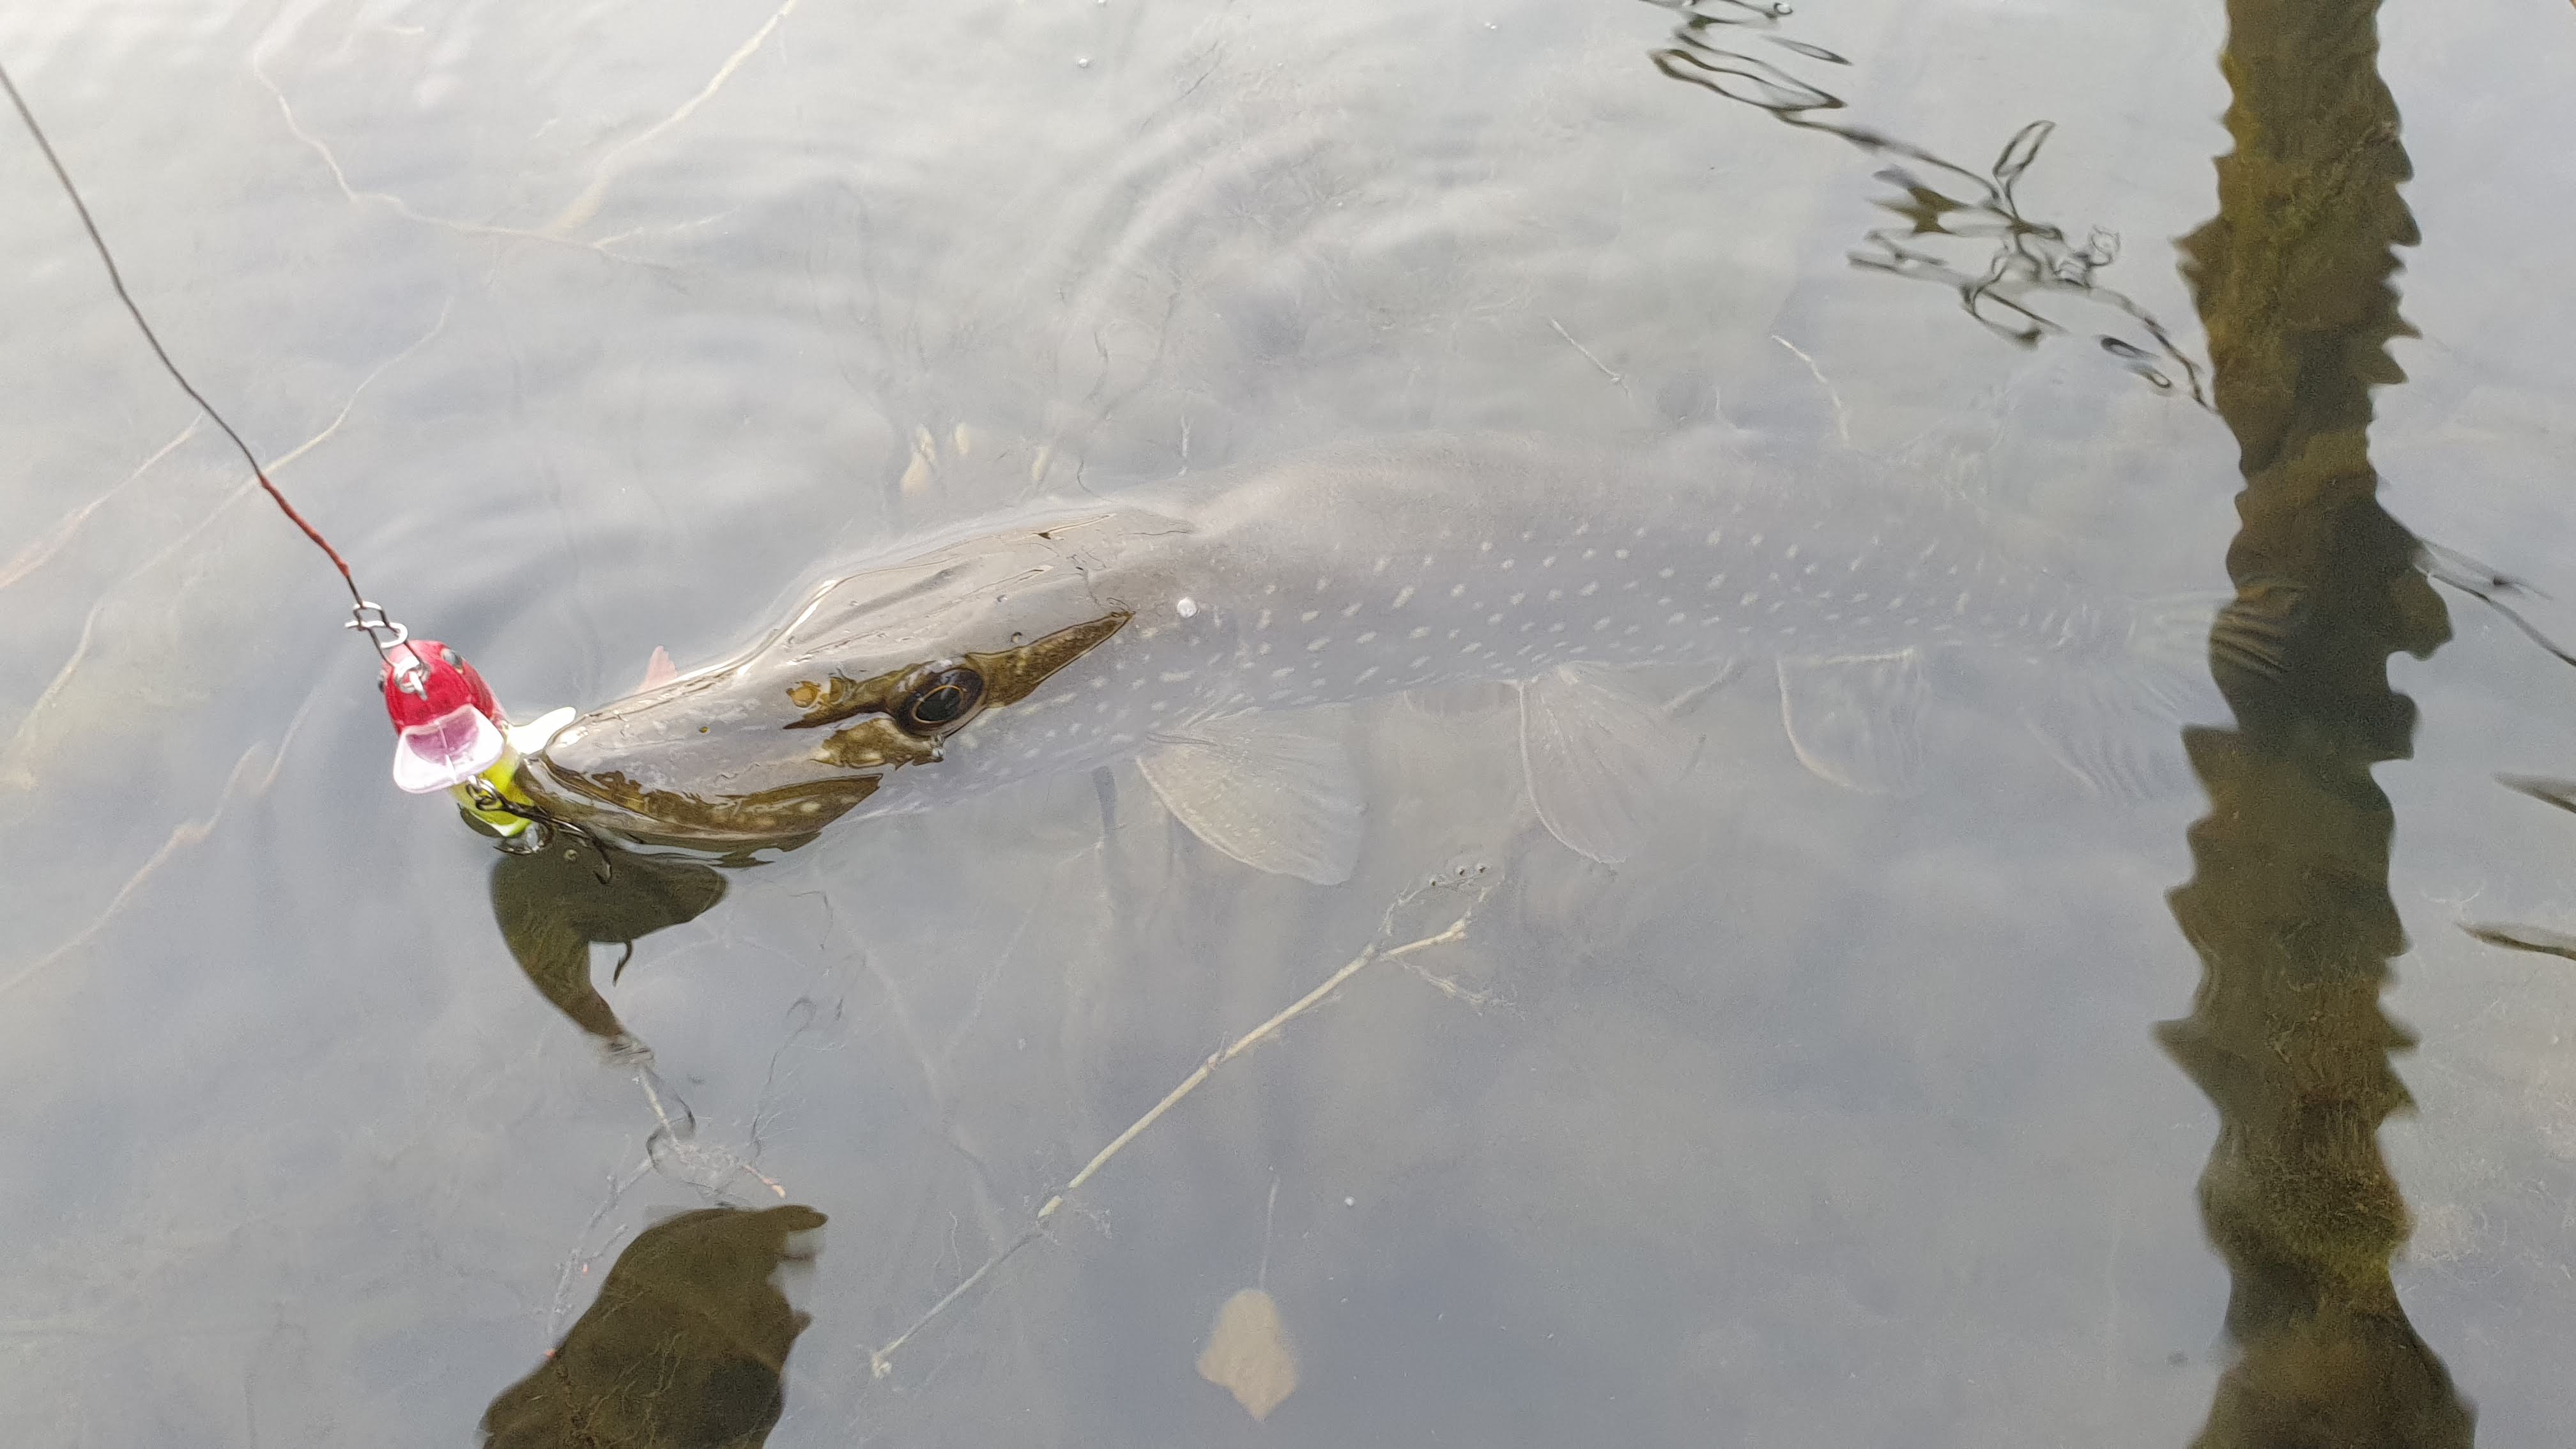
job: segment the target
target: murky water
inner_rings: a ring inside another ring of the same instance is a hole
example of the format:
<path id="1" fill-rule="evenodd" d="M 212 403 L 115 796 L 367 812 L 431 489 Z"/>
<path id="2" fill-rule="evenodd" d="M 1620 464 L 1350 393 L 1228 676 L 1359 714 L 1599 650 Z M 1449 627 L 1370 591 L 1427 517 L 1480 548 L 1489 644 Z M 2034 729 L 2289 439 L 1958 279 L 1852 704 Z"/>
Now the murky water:
<path id="1" fill-rule="evenodd" d="M 2490 776 L 2570 771 L 2569 669 L 2409 566 L 2413 533 L 2568 593 L 2558 260 L 2576 14 L 2536 5 L 2374 16 L 2366 4 L 1648 5 L 790 4 L 780 7 L 61 6 L 0 20 L 0 53 L 47 121 L 163 337 L 399 618 L 468 652 L 518 715 L 628 691 L 657 644 L 688 666 L 754 634 L 832 559 L 998 506 L 1404 431 L 1515 429 L 1619 449 L 1727 422 L 1788 468 L 1950 492 L 2014 521 L 2015 547 L 2106 595 L 2238 592 L 2276 626 L 2273 654 L 2180 730 L 2126 740 L 2182 783 L 2139 802 L 2091 795 L 2031 739 L 2008 681 L 1967 681 L 1926 710 L 1922 791 L 1862 796 L 1800 770 L 1760 670 L 1688 706 L 1701 752 L 1641 857 L 1612 871 L 1558 845 L 1529 810 L 1509 708 L 1474 692 L 1362 711 L 1369 825 L 1354 878 L 1328 889 L 1243 868 L 1176 827 L 1129 767 L 851 827 L 757 869 L 507 860 L 386 778 L 387 736 L 333 578 L 154 367 L 24 138 L 0 134 L 0 428 L 12 463 L 0 501 L 0 1082 L 0 1399 L 28 1445 L 549 1443 L 1209 1443 L 2217 1444 L 2563 1442 L 2576 1428 L 2563 1350 L 2576 1336 L 2576 967 L 2472 941 L 2463 921 L 2569 929 L 2576 825 Z M 1458 938 L 1365 965 L 1097 1160 L 1197 1068 L 1358 958 L 1464 922 Z M 597 1044 L 620 1027 L 652 1048 L 650 1077 Z"/>

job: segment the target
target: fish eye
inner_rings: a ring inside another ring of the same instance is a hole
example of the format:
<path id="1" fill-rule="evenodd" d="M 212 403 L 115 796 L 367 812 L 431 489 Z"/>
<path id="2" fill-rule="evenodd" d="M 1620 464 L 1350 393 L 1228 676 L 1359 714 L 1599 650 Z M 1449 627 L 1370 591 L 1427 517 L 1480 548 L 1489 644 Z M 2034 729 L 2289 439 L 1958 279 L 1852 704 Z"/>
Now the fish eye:
<path id="1" fill-rule="evenodd" d="M 967 666 L 953 666 L 932 672 L 904 697 L 893 714 L 898 724 L 912 734 L 937 734 L 965 719 L 981 700 L 985 684 L 979 672 Z"/>

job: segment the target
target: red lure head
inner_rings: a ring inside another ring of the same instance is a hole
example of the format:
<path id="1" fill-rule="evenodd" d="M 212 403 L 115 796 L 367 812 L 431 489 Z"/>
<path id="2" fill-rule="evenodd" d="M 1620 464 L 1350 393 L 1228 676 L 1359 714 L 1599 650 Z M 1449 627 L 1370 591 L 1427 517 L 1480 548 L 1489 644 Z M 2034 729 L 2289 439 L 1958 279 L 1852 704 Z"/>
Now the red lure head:
<path id="1" fill-rule="evenodd" d="M 380 673 L 388 717 L 396 731 L 433 722 L 462 706 L 470 706 L 497 725 L 502 716 L 490 689 L 476 670 L 451 648 L 436 640 L 421 639 L 395 644 L 387 651 L 391 657 Z M 404 689 L 400 667 L 414 660 L 422 667 L 420 693 Z"/>
<path id="2" fill-rule="evenodd" d="M 486 682 L 456 652 L 436 640 L 421 639 L 389 645 L 382 680 L 386 712 L 398 736 L 392 776 L 399 787 L 411 793 L 429 793 L 462 784 L 500 760 L 505 753 L 504 718 Z"/>

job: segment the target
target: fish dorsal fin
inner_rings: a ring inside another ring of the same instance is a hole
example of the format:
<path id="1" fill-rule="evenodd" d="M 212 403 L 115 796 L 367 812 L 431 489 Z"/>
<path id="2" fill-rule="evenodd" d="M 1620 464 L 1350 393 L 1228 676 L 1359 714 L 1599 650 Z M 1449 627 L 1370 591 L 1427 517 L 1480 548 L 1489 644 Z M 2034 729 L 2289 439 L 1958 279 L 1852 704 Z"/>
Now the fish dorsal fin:
<path id="1" fill-rule="evenodd" d="M 1911 649 L 1895 653 L 1831 658 L 1781 658 L 1777 666 L 1786 732 L 1799 759 L 1811 772 L 1833 783 L 1865 793 L 1910 794 L 1919 779 L 1922 752 L 1917 724 L 1925 684 L 1920 653 Z"/>
<path id="2" fill-rule="evenodd" d="M 1641 851 L 1655 804 L 1689 767 L 1695 742 L 1663 705 L 1636 692 L 1615 670 L 1596 666 L 1560 666 L 1520 687 L 1522 753 L 1532 800 L 1542 824 L 1565 845 L 1595 862 L 1618 865 Z"/>
<path id="3" fill-rule="evenodd" d="M 1330 886 L 1348 879 L 1357 863 L 1364 809 L 1356 768 L 1347 745 L 1347 720 L 1338 708 L 1290 713 L 1239 714 L 1200 722 L 1185 732 L 1159 736 L 1138 763 L 1159 800 L 1200 840 L 1228 857 L 1259 869 Z"/>

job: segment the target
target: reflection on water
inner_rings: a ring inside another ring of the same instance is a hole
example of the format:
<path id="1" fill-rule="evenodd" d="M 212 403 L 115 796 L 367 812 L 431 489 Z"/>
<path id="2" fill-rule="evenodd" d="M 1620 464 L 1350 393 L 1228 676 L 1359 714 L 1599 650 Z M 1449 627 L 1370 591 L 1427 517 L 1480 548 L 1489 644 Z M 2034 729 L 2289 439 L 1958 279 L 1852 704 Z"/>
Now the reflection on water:
<path id="1" fill-rule="evenodd" d="M 728 883 L 719 869 L 699 861 L 592 845 L 567 838 L 529 855 L 501 854 L 490 871 L 492 916 L 514 958 L 540 994 L 614 1053 L 629 1054 L 643 1049 L 592 985 L 590 948 L 594 944 L 620 944 L 625 952 L 612 970 L 612 982 L 623 973 L 638 940 L 649 934 L 694 920 L 724 898 Z"/>
<path id="2" fill-rule="evenodd" d="M 2497 923 L 2463 924 L 2471 936 L 2496 946 L 2576 960 L 2576 936 L 2539 927 Z M 2516 776 L 2501 776 L 2500 781 L 2508 787 L 2563 810 L 2576 813 L 2576 782 Z"/>
<path id="3" fill-rule="evenodd" d="M 782 1414 L 785 1360 L 811 1317 L 792 1307 L 774 1280 L 783 1265 L 811 1261 L 811 1248 L 796 1236 L 825 1225 L 823 1213 L 791 1204 L 757 1212 L 715 1207 L 681 1214 L 638 1233 L 609 1271 L 595 1301 L 538 1369 L 496 1397 L 481 1422 L 486 1445 L 506 1449 L 758 1449 Z"/>
<path id="4" fill-rule="evenodd" d="M 2063 227 L 2028 216 L 2013 191 L 2054 131 L 2053 121 L 2032 121 L 2008 139 L 1993 165 L 1982 172 L 1880 131 L 1823 118 L 1846 107 L 1839 97 L 1746 48 L 1754 38 L 1822 66 L 1849 66 L 1849 60 L 1831 50 L 1775 33 L 1790 7 L 1737 0 L 1649 0 L 1683 13 L 1670 44 L 1652 54 L 1663 74 L 1770 113 L 1786 125 L 1833 135 L 1891 163 L 1876 175 L 1900 194 L 1876 203 L 1904 220 L 1905 226 L 1872 229 L 1851 263 L 1956 290 L 1966 313 L 1995 334 L 2027 347 L 2082 327 L 2062 319 L 2068 303 L 2084 301 L 2115 311 L 2144 341 L 2096 331 L 2095 342 L 2107 356 L 2161 390 L 2180 384 L 2195 401 L 2205 402 L 2201 368 L 2147 309 L 2099 278 L 2120 254 L 2118 234 L 2095 226 L 2079 246 Z"/>
<path id="5" fill-rule="evenodd" d="M 2370 768 L 2410 755 L 2415 708 L 2387 682 L 2386 659 L 2399 649 L 2423 657 L 2450 637 L 2445 611 L 2416 566 L 2416 540 L 2379 505 L 2368 450 L 2372 386 L 2401 380 L 2386 343 L 2405 332 L 2389 281 L 2416 228 L 2396 189 L 2410 174 L 2394 101 L 2377 74 L 2376 0 L 2232 0 L 2225 70 L 2235 90 L 2226 121 L 2236 149 L 2218 161 L 2220 213 L 2182 244 L 2211 345 L 2216 406 L 2238 440 L 2245 485 L 2229 567 L 2241 595 L 2212 642 L 2237 728 L 2187 731 L 2186 743 L 2212 808 L 2189 832 L 2196 875 L 2170 897 L 2175 917 L 2205 965 L 2191 1016 L 2159 1028 L 2166 1049 L 2218 1107 L 2222 1127 L 2200 1185 L 2206 1227 L 2234 1276 L 2226 1326 L 2242 1355 L 2223 1376 L 2199 1445 L 2466 1444 L 2473 1415 L 2397 1300 L 2388 1265 L 2408 1234 L 2407 1211 L 2379 1147 L 2379 1124 L 2410 1102 L 2389 1058 L 2412 1039 L 2380 1010 L 2391 959 L 2406 947 L 2387 881 L 2395 817 Z M 2262 633 L 2260 649 L 2244 649 L 2244 628 Z"/>
<path id="6" fill-rule="evenodd" d="M 1364 722 L 1370 807 L 1358 885 L 1253 877 L 1170 826 L 1132 772 L 855 828 L 753 873 L 622 857 L 503 861 L 386 787 L 377 710 L 274 518 L 214 509 L 238 481 L 100 323 L 50 191 L 0 184 L 0 290 L 26 334 L 3 428 L 27 487 L 0 502 L 1 813 L 27 824 L 0 962 L 0 1396 L 10 1444 L 469 1443 L 495 1394 L 492 1435 L 684 1442 L 681 1426 L 771 1444 L 2177 1445 L 2459 1437 L 2467 1415 L 2417 1329 L 2477 1400 L 2490 1439 L 2556 1443 L 2576 1404 L 2545 1359 L 2564 1336 L 2576 1097 L 2551 1036 L 2574 1006 L 2563 964 L 2408 924 L 2472 964 L 2411 963 L 2384 997 L 2396 910 L 2465 895 L 2493 814 L 2547 840 L 2557 816 L 2481 783 L 2497 765 L 2551 759 L 2539 724 L 2490 759 L 2433 726 L 2470 731 L 2539 717 L 2480 701 L 2475 640 L 2425 671 L 2421 765 L 2369 773 L 2408 742 L 2379 657 L 2441 636 L 2372 496 L 2410 442 L 2467 499 L 2560 528 L 2550 489 L 2513 492 L 2496 444 L 2391 426 L 2475 366 L 2478 388 L 2562 396 L 2545 352 L 2490 347 L 2440 289 L 2479 307 L 2527 307 L 2497 262 L 2566 214 L 2481 213 L 2464 153 L 2539 143 L 2452 127 L 2442 103 L 2486 84 L 2547 114 L 2545 67 L 2494 63 L 2503 29 L 2466 11 L 2409 53 L 2411 205 L 2467 248 L 2425 253 L 2406 314 L 2448 351 L 2404 354 L 2419 381 L 2364 404 L 2393 320 L 2393 146 L 2334 142 L 2392 119 L 2257 60 L 2225 220 L 2198 244 L 2230 420 L 2248 441 L 2240 725 L 2199 737 L 2201 876 L 2175 899 L 2211 985 L 2173 1060 L 2143 1024 L 2183 1013 L 2193 962 L 2163 897 L 2197 798 L 2118 809 L 2080 796 L 2021 735 L 2031 694 L 1995 670 L 1944 693 L 1923 796 L 1902 802 L 1822 786 L 1798 768 L 1773 690 L 1707 693 L 1687 718 L 1705 739 L 1652 849 L 1613 872 L 1559 846 L 1526 808 L 1513 718 L 1445 701 Z M 264 451 L 319 439 L 285 480 L 530 710 L 621 690 L 655 644 L 704 657 L 804 569 L 1033 493 L 1210 472 L 1334 438 L 1521 427 L 1619 447 L 1728 413 L 1794 478 L 1853 473 L 2038 502 L 2044 527 L 2123 511 L 2087 586 L 2214 585 L 2237 486 L 2216 414 L 2182 403 L 2209 354 L 2182 286 L 2142 255 L 2211 211 L 2216 9 L 1967 3 L 1807 7 L 1685 38 L 1765 62 L 1773 91 L 1722 81 L 1743 105 L 1650 67 L 1678 20 L 1731 11 L 1583 5 L 361 7 L 175 28 L 154 6 L 80 20 L 38 75 L 191 356 L 238 359 L 219 385 Z M 1152 1123 L 1004 1266 L 890 1356 L 882 1353 L 1223 1044 L 1314 988 L 1441 861 L 1489 862 L 1505 880 L 1467 941 L 1355 975 Z M 840 1233 L 810 1282 L 766 1283 L 774 1231 L 746 1211 L 650 1227 L 656 1206 L 812 1204 Z M 2426 1131 L 2393 1130 L 2392 1012 L 2421 1025 Z M 2390 510 L 2529 571 L 2494 533 L 2388 494 Z M 671 1238 L 720 1237 L 721 1273 L 647 1271 Z M 2473 908 L 2565 927 L 2551 880 Z M 2170 323 L 2182 361 L 2102 293 L 2107 282 Z M 2209 1362 L 2233 1272 L 2240 1362 Z M 2333 49 L 2241 26 L 2238 51 Z M 2112 334 L 2174 386 L 2104 365 Z M 499 234 L 578 216 L 577 245 Z"/>

